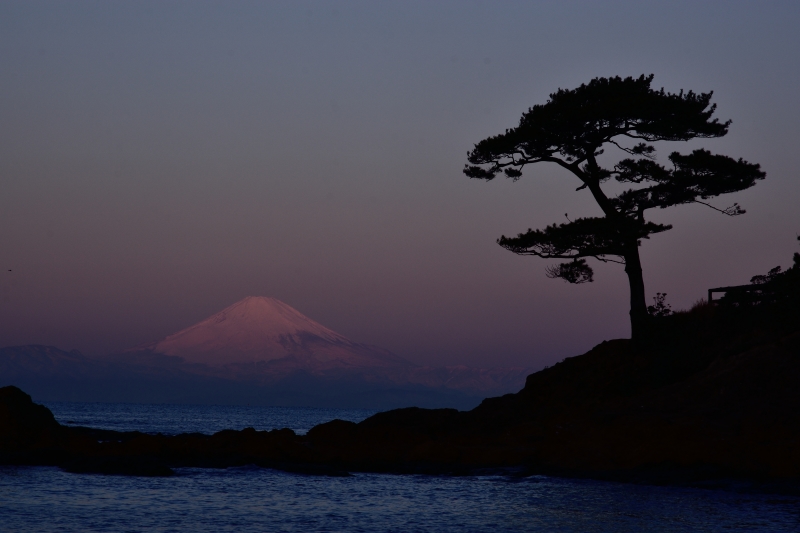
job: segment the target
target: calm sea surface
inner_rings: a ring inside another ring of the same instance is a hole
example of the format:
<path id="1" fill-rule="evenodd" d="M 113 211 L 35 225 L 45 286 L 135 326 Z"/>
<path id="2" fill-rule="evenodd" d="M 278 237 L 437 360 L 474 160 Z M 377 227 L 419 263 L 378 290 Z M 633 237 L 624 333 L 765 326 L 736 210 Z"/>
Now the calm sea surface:
<path id="1" fill-rule="evenodd" d="M 513 478 L 501 476 L 467 477 L 407 476 L 356 474 L 345 479 L 299 475 L 252 467 L 223 469 L 179 469 L 171 479 L 68 474 L 51 467 L 0 467 L 0 531 L 214 531 L 260 532 L 273 531 L 397 531 L 476 532 L 557 531 L 561 532 L 718 531 L 800 531 L 800 498 L 709 490 L 656 487 L 543 477 Z M 289 427 L 303 433 L 317 423 L 336 418 L 358 421 L 370 415 L 372 411 L 282 408 L 49 403 L 59 422 L 113 429 L 169 433 L 192 431 L 210 433 L 225 428 L 239 429 L 250 426 L 260 429 Z"/>
<path id="2" fill-rule="evenodd" d="M 44 402 L 61 424 L 83 426 L 120 431 L 140 431 L 148 433 L 176 434 L 194 432 L 212 434 L 225 429 L 239 430 L 250 427 L 260 431 L 287 428 L 293 429 L 297 434 L 304 434 L 315 425 L 337 419 L 359 422 L 378 412 L 377 410 L 233 406 L 112 404 L 90 403 Z"/>

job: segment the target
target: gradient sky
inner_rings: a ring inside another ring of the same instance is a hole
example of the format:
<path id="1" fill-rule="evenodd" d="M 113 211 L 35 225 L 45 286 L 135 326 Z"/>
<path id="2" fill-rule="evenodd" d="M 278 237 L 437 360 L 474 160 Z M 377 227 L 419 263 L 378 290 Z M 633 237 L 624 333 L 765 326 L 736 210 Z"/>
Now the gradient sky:
<path id="1" fill-rule="evenodd" d="M 800 148 L 800 3 L 794 2 L 139 2 L 4 2 L 0 9 L 0 346 L 35 343 L 99 354 L 149 342 L 194 323 L 248 295 L 274 296 L 355 341 L 377 344 L 417 363 L 539 367 L 584 351 L 603 339 L 628 336 L 628 283 L 619 265 L 597 265 L 594 284 L 574 286 L 544 277 L 545 260 L 516 256 L 494 244 L 497 237 L 600 212 L 573 177 L 553 166 L 533 165 L 521 180 L 471 181 L 461 174 L 468 150 L 479 140 L 515 125 L 522 112 L 559 88 L 573 88 L 597 76 L 655 74 L 655 87 L 715 92 L 719 118 L 734 120 L 728 137 L 659 147 L 661 156 L 698 147 L 760 163 L 768 176 L 753 189 L 714 201 L 722 208 L 738 200 L 749 213 L 732 219 L 697 205 L 654 212 L 656 221 L 673 223 L 675 229 L 645 242 L 641 250 L 648 296 L 665 291 L 673 308 L 687 308 L 711 287 L 742 283 L 776 265 L 789 266 L 800 228 L 800 186 L 796 161 Z"/>

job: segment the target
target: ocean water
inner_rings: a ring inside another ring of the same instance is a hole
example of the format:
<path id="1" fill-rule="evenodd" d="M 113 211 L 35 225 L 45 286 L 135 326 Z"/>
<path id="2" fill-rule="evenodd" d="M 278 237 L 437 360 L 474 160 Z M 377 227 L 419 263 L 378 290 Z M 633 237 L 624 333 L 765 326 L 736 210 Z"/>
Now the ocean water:
<path id="1" fill-rule="evenodd" d="M 298 434 L 304 434 L 315 425 L 337 419 L 359 422 L 378 412 L 377 410 L 361 409 L 294 408 L 280 407 L 181 405 L 159 404 L 152 405 L 112 403 L 44 402 L 61 424 L 119 431 L 137 431 L 170 435 L 195 432 L 210 434 L 226 429 L 240 430 L 250 426 L 259 431 L 286 428 L 292 429 Z"/>
<path id="2" fill-rule="evenodd" d="M 373 532 L 521 532 L 525 531 L 582 532 L 697 531 L 800 531 L 800 498 L 713 490 L 648 486 L 536 476 L 521 478 L 505 476 L 450 477 L 409 475 L 357 474 L 343 479 L 293 474 L 254 467 L 219 469 L 177 469 L 176 477 L 156 478 L 69 474 L 53 467 L 0 467 L 0 532 L 101 531 L 211 531 L 262 532 L 282 531 Z M 201 406 L 149 406 L 118 404 L 49 404 L 60 421 L 112 429 L 175 433 L 182 431 L 214 432 L 221 427 L 268 429 L 287 426 L 301 432 L 324 419 L 345 418 L 357 421 L 372 412 L 283 408 L 248 408 Z"/>

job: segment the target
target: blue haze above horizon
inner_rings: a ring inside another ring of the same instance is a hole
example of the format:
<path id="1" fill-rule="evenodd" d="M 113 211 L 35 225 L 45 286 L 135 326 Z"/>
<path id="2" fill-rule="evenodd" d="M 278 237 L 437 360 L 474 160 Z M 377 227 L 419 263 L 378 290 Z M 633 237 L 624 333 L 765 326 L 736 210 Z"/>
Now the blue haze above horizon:
<path id="1" fill-rule="evenodd" d="M 273 296 L 355 341 L 379 345 L 417 363 L 539 367 L 586 350 L 601 340 L 628 336 L 628 288 L 618 265 L 596 265 L 595 284 L 572 286 L 544 277 L 546 261 L 513 255 L 494 244 L 497 237 L 599 212 L 574 178 L 554 166 L 530 166 L 521 180 L 470 181 L 460 173 L 472 144 L 515 125 L 521 113 L 559 88 L 573 88 L 597 76 L 655 74 L 655 87 L 714 92 L 720 120 L 733 119 L 730 135 L 721 139 L 659 145 L 659 157 L 697 147 L 762 164 L 768 178 L 748 191 L 713 200 L 721 208 L 738 201 L 749 212 L 733 219 L 691 204 L 651 214 L 654 221 L 672 223 L 675 229 L 644 242 L 641 250 L 648 296 L 665 291 L 673 308 L 687 308 L 711 287 L 743 283 L 777 265 L 789 266 L 800 231 L 800 191 L 793 158 L 800 140 L 800 33 L 800 4 L 739 2 L 501 2 L 167 2 L 5 2 L 0 10 L 0 345 L 48 344 L 98 355 L 152 341 L 188 326 L 248 295 Z"/>

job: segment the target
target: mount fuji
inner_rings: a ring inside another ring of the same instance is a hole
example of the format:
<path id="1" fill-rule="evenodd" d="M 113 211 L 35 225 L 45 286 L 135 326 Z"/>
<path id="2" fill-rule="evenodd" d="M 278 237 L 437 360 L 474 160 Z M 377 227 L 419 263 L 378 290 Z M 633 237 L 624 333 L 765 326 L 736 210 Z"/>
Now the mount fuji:
<path id="1" fill-rule="evenodd" d="M 156 342 L 138 348 L 134 351 L 148 351 L 181 358 L 186 362 L 217 368 L 247 367 L 256 364 L 267 365 L 272 368 L 301 368 L 314 372 L 336 369 L 387 368 L 404 368 L 413 366 L 411 363 L 379 347 L 355 343 L 309 318 L 290 306 L 274 298 L 250 296 L 196 324 Z"/>
<path id="2" fill-rule="evenodd" d="M 380 347 L 355 342 L 309 318 L 290 306 L 274 298 L 250 296 L 195 324 L 157 341 L 103 357 L 93 358 L 47 346 L 20 346 L 0 349 L 0 386 L 10 384 L 21 386 L 42 400 L 99 401 L 150 403 L 245 404 L 325 407 L 393 408 L 410 406 L 472 408 L 489 396 L 515 392 L 522 388 L 531 368 L 502 368 L 484 369 L 461 366 L 435 367 L 416 365 Z"/>

